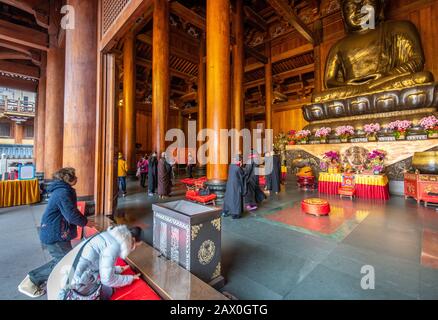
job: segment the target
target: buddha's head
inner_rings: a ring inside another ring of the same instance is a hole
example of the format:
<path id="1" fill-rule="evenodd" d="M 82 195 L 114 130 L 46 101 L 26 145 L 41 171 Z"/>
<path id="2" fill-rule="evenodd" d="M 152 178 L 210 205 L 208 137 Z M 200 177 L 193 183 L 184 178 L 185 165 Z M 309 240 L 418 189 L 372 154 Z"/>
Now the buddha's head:
<path id="1" fill-rule="evenodd" d="M 384 14 L 385 0 L 341 0 L 341 7 L 343 18 L 346 28 L 347 32 L 352 32 L 359 31 L 363 29 L 363 19 L 369 15 L 369 13 L 366 9 L 368 7 L 374 8 L 375 16 L 376 21 L 375 22 L 376 27 L 380 21 L 384 20 Z"/>

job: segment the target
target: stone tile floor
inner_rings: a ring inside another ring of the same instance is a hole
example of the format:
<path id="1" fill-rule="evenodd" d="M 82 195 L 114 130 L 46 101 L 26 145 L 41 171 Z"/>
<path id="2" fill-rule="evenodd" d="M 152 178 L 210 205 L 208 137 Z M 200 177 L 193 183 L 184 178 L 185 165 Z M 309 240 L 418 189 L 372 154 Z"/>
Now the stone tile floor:
<path id="1" fill-rule="evenodd" d="M 438 270 L 421 265 L 423 242 L 423 230 L 438 232 L 438 213 L 435 209 L 419 206 L 412 200 L 405 201 L 402 197 L 392 197 L 386 204 L 362 200 L 330 200 L 339 208 L 336 221 L 321 228 L 314 221 L 311 228 L 303 222 L 304 217 L 289 217 L 301 213 L 296 209 L 303 198 L 319 196 L 317 192 L 300 192 L 294 186 L 293 181 L 289 181 L 284 191 L 278 195 L 271 197 L 254 213 L 247 213 L 241 220 L 223 219 L 222 248 L 222 270 L 227 283 L 223 289 L 240 299 L 438 299 Z M 45 205 L 0 209 L 0 262 L 4 271 L 0 276 L 0 299 L 27 299 L 15 289 L 29 270 L 42 264 L 50 258 L 39 243 L 37 229 Z M 133 181 L 128 188 L 128 197 L 119 199 L 119 208 L 115 218 L 118 222 L 140 225 L 144 230 L 144 240 L 152 245 L 152 220 L 151 203 L 159 201 L 157 197 L 149 197 Z M 361 283 L 363 266 L 373 266 L 375 274 L 375 290 L 362 290 Z M 184 196 L 184 186 L 176 184 L 171 201 Z"/>

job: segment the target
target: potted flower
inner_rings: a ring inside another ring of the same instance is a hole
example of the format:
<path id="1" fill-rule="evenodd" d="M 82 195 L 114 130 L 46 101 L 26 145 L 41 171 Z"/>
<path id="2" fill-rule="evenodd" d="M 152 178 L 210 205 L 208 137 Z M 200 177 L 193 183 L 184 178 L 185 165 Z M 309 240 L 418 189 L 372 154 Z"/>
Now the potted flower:
<path id="1" fill-rule="evenodd" d="M 296 143 L 296 139 L 295 134 L 296 136 L 296 132 L 295 130 L 291 130 L 288 132 L 289 138 L 289 145 L 295 145 Z"/>
<path id="2" fill-rule="evenodd" d="M 329 151 L 324 154 L 323 159 L 320 164 L 320 168 L 329 173 L 339 173 L 340 163 L 339 164 L 340 158 L 340 154 L 336 151 Z"/>
<path id="3" fill-rule="evenodd" d="M 381 128 L 380 124 L 376 123 L 372 123 L 364 126 L 364 128 L 363 128 L 367 136 L 369 142 L 370 141 L 376 141 L 377 139 L 377 134 L 380 130 Z"/>
<path id="4" fill-rule="evenodd" d="M 369 163 L 369 167 L 375 175 L 378 175 L 382 173 L 384 169 L 384 163 L 386 155 L 386 152 L 382 150 L 373 150 L 372 152 L 368 153 L 367 158 Z"/>
<path id="5" fill-rule="evenodd" d="M 349 137 L 351 137 L 354 133 L 354 128 L 351 126 L 340 126 L 335 129 L 336 135 L 336 136 L 340 137 L 341 142 L 344 143 L 348 142 Z"/>
<path id="6" fill-rule="evenodd" d="M 387 128 L 393 131 L 394 135 L 397 140 L 405 140 L 406 138 L 406 133 L 408 129 L 412 126 L 412 121 L 407 120 L 403 120 L 403 121 L 398 120 L 393 122 L 392 122 L 387 125 Z"/>
<path id="7" fill-rule="evenodd" d="M 438 138 L 438 119 L 433 115 L 431 116 L 422 118 L 419 123 L 422 128 L 425 129 L 428 135 L 428 138 Z"/>
<path id="8" fill-rule="evenodd" d="M 299 141 L 300 144 L 307 144 L 309 137 L 311 134 L 312 133 L 308 130 L 299 130 L 295 135 L 296 140 Z"/>
<path id="9" fill-rule="evenodd" d="M 315 137 L 320 139 L 320 142 L 323 143 L 327 143 L 327 136 L 331 133 L 332 129 L 329 127 L 325 127 L 318 129 L 315 134 Z"/>

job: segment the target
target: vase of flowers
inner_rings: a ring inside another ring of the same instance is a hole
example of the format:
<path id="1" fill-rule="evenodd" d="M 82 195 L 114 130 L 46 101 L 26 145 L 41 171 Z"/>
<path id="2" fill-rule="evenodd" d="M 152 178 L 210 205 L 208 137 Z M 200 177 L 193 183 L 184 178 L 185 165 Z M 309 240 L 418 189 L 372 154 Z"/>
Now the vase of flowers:
<path id="1" fill-rule="evenodd" d="M 431 116 L 422 118 L 419 123 L 422 128 L 427 132 L 428 136 L 428 138 L 438 138 L 438 119 L 433 115 Z"/>
<path id="2" fill-rule="evenodd" d="M 376 123 L 372 123 L 364 126 L 364 128 L 363 128 L 367 136 L 368 141 L 373 142 L 373 141 L 377 141 L 377 134 L 380 130 L 381 128 L 380 124 Z"/>
<path id="3" fill-rule="evenodd" d="M 410 127 L 412 127 L 413 122 L 408 120 L 404 120 L 402 121 L 398 120 L 393 122 L 392 122 L 387 125 L 387 128 L 393 131 L 394 135 L 397 140 L 405 140 L 407 131 Z"/>
<path id="4" fill-rule="evenodd" d="M 347 143 L 349 138 L 354 134 L 354 128 L 351 126 L 338 126 L 335 131 L 337 136 L 339 137 L 342 143 Z"/>
<path id="5" fill-rule="evenodd" d="M 315 134 L 315 137 L 319 139 L 321 143 L 327 143 L 327 138 L 330 133 L 331 133 L 332 129 L 328 127 L 325 127 L 318 129 Z"/>
<path id="6" fill-rule="evenodd" d="M 312 133 L 308 130 L 300 130 L 295 134 L 295 138 L 299 143 L 300 144 L 307 144 L 308 142 L 309 137 L 311 134 Z"/>
<path id="7" fill-rule="evenodd" d="M 368 165 L 370 170 L 376 175 L 381 175 L 384 170 L 384 163 L 386 156 L 386 152 L 382 150 L 373 150 L 372 152 L 368 153 L 367 158 L 369 165 Z"/>
<path id="8" fill-rule="evenodd" d="M 286 151 L 286 147 L 290 142 L 290 136 L 284 133 L 280 133 L 274 137 L 274 143 L 273 147 L 274 151 L 279 153 L 282 154 Z"/>
<path id="9" fill-rule="evenodd" d="M 296 144 L 296 140 L 295 136 L 296 134 L 296 130 L 291 130 L 288 132 L 289 138 L 289 145 L 294 145 Z"/>
<path id="10" fill-rule="evenodd" d="M 326 171 L 329 173 L 339 173 L 340 169 L 340 154 L 336 151 L 329 151 L 324 154 L 323 159 L 320 163 L 320 167 L 322 171 Z"/>

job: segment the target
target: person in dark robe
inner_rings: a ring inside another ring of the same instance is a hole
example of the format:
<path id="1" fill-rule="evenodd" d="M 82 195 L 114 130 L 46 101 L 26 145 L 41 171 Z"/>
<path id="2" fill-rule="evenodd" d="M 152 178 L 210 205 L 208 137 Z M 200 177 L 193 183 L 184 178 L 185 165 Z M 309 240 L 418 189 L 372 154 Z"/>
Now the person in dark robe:
<path id="1" fill-rule="evenodd" d="M 266 195 L 264 193 L 261 189 L 259 183 L 259 177 L 256 173 L 257 163 L 256 165 L 255 158 L 258 156 L 252 152 L 250 156 L 250 160 L 248 164 L 245 165 L 244 170 L 244 178 L 246 186 L 246 193 L 245 198 L 246 208 L 249 212 L 257 209 L 257 204 L 261 203 L 262 201 L 266 199 Z"/>
<path id="2" fill-rule="evenodd" d="M 266 152 L 268 153 L 265 153 L 265 157 L 264 161 L 265 165 L 265 190 L 271 190 L 272 188 L 272 172 L 273 160 L 270 152 Z"/>
<path id="3" fill-rule="evenodd" d="M 159 161 L 158 162 L 158 194 L 161 199 L 165 198 L 170 196 L 172 184 L 172 168 L 171 164 L 167 161 L 166 155 L 167 154 L 163 152 Z"/>
<path id="4" fill-rule="evenodd" d="M 243 198 L 246 190 L 245 186 L 243 169 L 241 167 L 241 159 L 238 155 L 233 163 L 229 165 L 229 170 L 228 177 L 224 199 L 224 202 L 222 216 L 226 217 L 231 215 L 233 219 L 239 219 L 243 211 Z"/>
<path id="5" fill-rule="evenodd" d="M 279 155 L 278 155 L 273 152 L 267 154 L 265 158 L 265 171 L 267 174 L 267 190 L 269 190 L 272 196 L 273 193 L 278 194 L 281 189 L 281 164 Z"/>
<path id="6" fill-rule="evenodd" d="M 149 196 L 153 196 L 156 191 L 158 183 L 157 174 L 157 167 L 158 163 L 156 154 L 154 151 L 149 158 L 148 163 L 148 188 Z"/>

